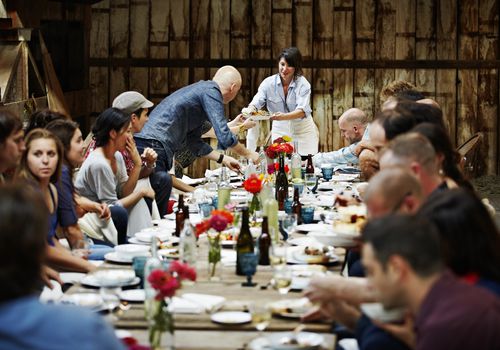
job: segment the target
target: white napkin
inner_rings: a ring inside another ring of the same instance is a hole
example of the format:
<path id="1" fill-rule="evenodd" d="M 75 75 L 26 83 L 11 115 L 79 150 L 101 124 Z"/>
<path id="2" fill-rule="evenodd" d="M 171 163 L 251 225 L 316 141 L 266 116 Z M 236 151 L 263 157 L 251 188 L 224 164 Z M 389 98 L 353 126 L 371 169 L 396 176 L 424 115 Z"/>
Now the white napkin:
<path id="1" fill-rule="evenodd" d="M 57 301 L 61 298 L 62 298 L 63 294 L 61 286 L 57 281 L 51 280 L 52 286 L 53 284 L 53 289 L 51 289 L 46 286 L 45 286 L 40 295 L 39 300 L 43 303 L 53 302 Z"/>
<path id="2" fill-rule="evenodd" d="M 205 311 L 208 311 L 216 309 L 222 306 L 225 302 L 225 298 L 219 296 L 203 294 L 195 293 L 186 293 L 179 297 L 173 297 L 171 302 L 169 306 L 170 311 L 174 313 L 193 314 L 199 314 Z"/>
<path id="3" fill-rule="evenodd" d="M 188 177 L 190 176 L 184 175 L 183 176 L 181 180 L 185 183 L 189 185 L 196 185 L 201 183 L 205 181 L 205 178 L 193 178 L 195 179 Z"/>
<path id="4" fill-rule="evenodd" d="M 236 251 L 232 250 L 222 250 L 221 253 L 221 263 L 225 266 L 235 266 L 236 264 Z"/>
<path id="5" fill-rule="evenodd" d="M 60 275 L 60 277 L 63 282 L 64 283 L 68 283 L 73 284 L 77 283 L 86 275 L 85 273 L 69 272 L 62 272 L 58 274 Z"/>

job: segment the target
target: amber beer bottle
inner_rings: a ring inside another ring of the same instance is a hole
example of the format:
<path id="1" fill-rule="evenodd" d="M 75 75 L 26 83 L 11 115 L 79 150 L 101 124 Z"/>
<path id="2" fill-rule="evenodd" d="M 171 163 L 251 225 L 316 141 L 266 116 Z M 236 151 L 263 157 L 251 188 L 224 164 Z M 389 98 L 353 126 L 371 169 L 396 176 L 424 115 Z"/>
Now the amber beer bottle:
<path id="1" fill-rule="evenodd" d="M 310 174 L 314 174 L 314 168 L 312 158 L 312 154 L 308 154 L 307 159 L 307 163 L 305 171 L 305 173 Z"/>
<path id="2" fill-rule="evenodd" d="M 186 218 L 186 211 L 189 211 L 188 210 L 184 205 L 183 198 L 183 194 L 179 194 L 179 197 L 177 210 L 175 215 L 176 225 L 174 235 L 178 237 L 180 237 L 180 233 L 182 232 L 184 221 Z"/>
<path id="3" fill-rule="evenodd" d="M 269 250 L 271 246 L 271 238 L 269 233 L 268 220 L 267 216 L 263 216 L 261 236 L 260 234 L 258 242 L 259 252 L 259 260 L 258 265 L 266 265 L 264 266 L 270 265 Z"/>
<path id="4" fill-rule="evenodd" d="M 288 181 L 287 176 L 285 170 L 285 166 L 284 155 L 280 153 L 279 160 L 279 170 L 276 176 L 275 191 L 276 191 L 275 196 L 278 203 L 279 210 L 284 210 L 284 205 L 285 201 L 288 197 Z"/>
<path id="5" fill-rule="evenodd" d="M 294 195 L 292 205 L 292 213 L 296 214 L 297 216 L 297 223 L 298 225 L 302 224 L 301 211 L 302 207 L 299 196 L 299 190 L 296 186 L 294 189 Z"/>
<path id="6" fill-rule="evenodd" d="M 237 254 L 236 269 L 236 275 L 245 275 L 241 266 L 241 262 L 240 258 L 242 254 L 249 253 L 254 253 L 254 247 L 253 238 L 250 231 L 249 224 L 249 211 L 247 206 L 242 209 L 242 222 L 240 232 L 238 236 L 236 247 Z"/>

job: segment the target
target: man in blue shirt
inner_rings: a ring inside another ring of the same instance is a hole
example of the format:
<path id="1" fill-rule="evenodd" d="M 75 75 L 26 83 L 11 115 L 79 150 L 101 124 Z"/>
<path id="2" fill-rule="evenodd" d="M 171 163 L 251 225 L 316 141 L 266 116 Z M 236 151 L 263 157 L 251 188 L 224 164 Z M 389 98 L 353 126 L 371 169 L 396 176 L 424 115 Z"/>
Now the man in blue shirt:
<path id="1" fill-rule="evenodd" d="M 369 140 L 368 132 L 369 128 L 367 117 L 363 111 L 357 108 L 351 108 L 342 114 L 338 120 L 338 124 L 342 135 L 349 144 L 349 145 L 333 152 L 319 153 L 313 156 L 313 160 L 314 166 L 319 167 L 324 163 L 328 163 L 334 166 L 351 164 L 355 165 L 359 164 L 359 152 L 355 149 L 361 141 Z"/>
<path id="2" fill-rule="evenodd" d="M 36 292 L 40 284 L 41 267 L 45 259 L 46 245 L 46 231 L 49 214 L 41 195 L 28 186 L 16 185 L 3 185 L 0 189 L 0 265 L 2 269 L 0 276 L 0 349 L 18 350 L 25 349 L 102 349 L 121 350 L 125 348 L 116 337 L 111 327 L 99 316 L 81 308 L 59 305 L 46 305 L 39 302 Z"/>
<path id="3" fill-rule="evenodd" d="M 177 90 L 162 101 L 151 113 L 148 121 L 140 133 L 135 135 L 137 146 L 140 152 L 147 147 L 153 148 L 158 155 L 156 171 L 169 171 L 173 163 L 174 153 L 186 147 L 195 155 L 199 157 L 204 157 L 225 165 L 231 169 L 239 169 L 239 163 L 233 158 L 213 150 L 211 146 L 202 140 L 202 126 L 204 121 L 208 120 L 212 125 L 219 143 L 219 147 L 224 150 L 230 148 L 236 153 L 253 161 L 258 161 L 258 154 L 247 149 L 239 143 L 237 137 L 229 129 L 224 112 L 224 106 L 235 98 L 241 86 L 241 75 L 233 66 L 224 66 L 218 70 L 212 80 L 198 82 Z"/>

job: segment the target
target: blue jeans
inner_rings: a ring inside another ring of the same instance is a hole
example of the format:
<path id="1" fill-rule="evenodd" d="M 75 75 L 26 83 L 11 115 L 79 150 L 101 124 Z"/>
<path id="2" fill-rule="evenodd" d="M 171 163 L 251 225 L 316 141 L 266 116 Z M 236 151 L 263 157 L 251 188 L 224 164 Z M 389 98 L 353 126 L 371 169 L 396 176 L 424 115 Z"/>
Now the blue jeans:
<path id="1" fill-rule="evenodd" d="M 136 146 L 140 154 L 148 147 L 152 148 L 158 155 L 155 171 L 149 176 L 152 188 L 155 192 L 155 198 L 161 217 L 167 213 L 167 208 L 172 188 L 172 180 L 171 176 L 168 172 L 170 168 L 168 166 L 171 162 L 161 143 L 155 140 L 147 140 L 139 138 L 135 138 Z"/>
<path id="2" fill-rule="evenodd" d="M 127 209 L 119 205 L 114 205 L 109 207 L 110 209 L 112 219 L 118 234 L 118 244 L 123 244 L 127 243 L 127 236 L 128 214 Z"/>

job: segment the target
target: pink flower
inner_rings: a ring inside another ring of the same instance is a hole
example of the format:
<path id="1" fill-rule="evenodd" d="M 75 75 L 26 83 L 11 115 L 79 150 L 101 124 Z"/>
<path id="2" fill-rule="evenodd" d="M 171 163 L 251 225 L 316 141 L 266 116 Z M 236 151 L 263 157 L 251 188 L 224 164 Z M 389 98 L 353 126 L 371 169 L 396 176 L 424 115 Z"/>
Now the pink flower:
<path id="1" fill-rule="evenodd" d="M 176 291 L 180 286 L 180 284 L 178 280 L 170 275 L 172 277 L 165 282 L 161 287 L 158 292 L 158 293 L 155 298 L 157 300 L 161 300 L 165 298 L 166 297 L 170 297 L 174 296 Z"/>
<path id="2" fill-rule="evenodd" d="M 152 271 L 148 277 L 148 281 L 154 289 L 159 290 L 163 284 L 167 283 L 166 282 L 171 276 L 170 274 L 162 270 L 158 269 Z"/>
<path id="3" fill-rule="evenodd" d="M 273 174 L 275 171 L 275 165 L 273 164 L 269 164 L 267 168 L 268 175 L 269 174 Z"/>
<path id="4" fill-rule="evenodd" d="M 210 220 L 211 224 L 211 227 L 220 232 L 224 230 L 228 226 L 228 222 L 227 218 L 222 215 L 218 214 L 217 215 L 213 215 Z"/>

